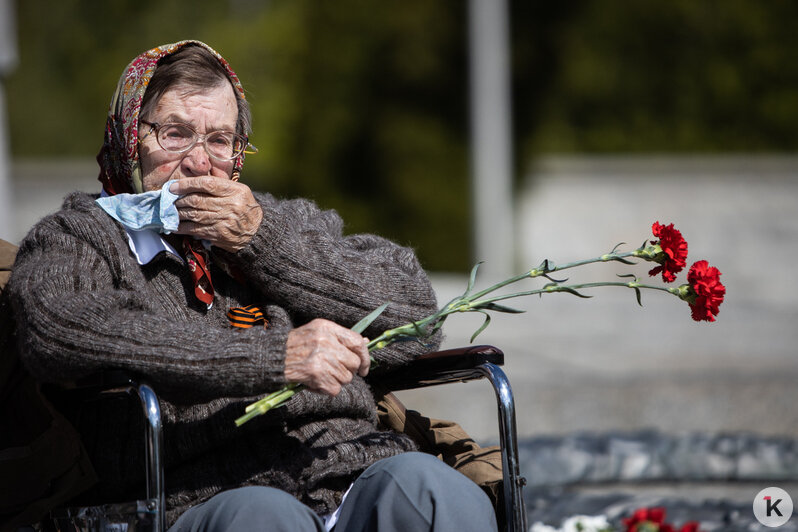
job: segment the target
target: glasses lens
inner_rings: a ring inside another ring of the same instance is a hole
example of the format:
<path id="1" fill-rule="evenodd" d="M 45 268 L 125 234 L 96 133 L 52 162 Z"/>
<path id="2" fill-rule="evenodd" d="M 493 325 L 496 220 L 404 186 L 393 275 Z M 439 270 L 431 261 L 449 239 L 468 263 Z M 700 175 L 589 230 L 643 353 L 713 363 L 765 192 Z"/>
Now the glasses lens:
<path id="1" fill-rule="evenodd" d="M 209 154 L 219 159 L 226 160 L 235 158 L 240 152 L 240 148 L 241 142 L 238 135 L 228 132 L 221 131 L 209 134 L 204 141 Z"/>
<path id="2" fill-rule="evenodd" d="M 158 135 L 158 141 L 162 148 L 168 151 L 181 152 L 191 147 L 196 141 L 196 133 L 190 128 L 186 126 L 178 124 L 165 124 L 159 128 Z"/>

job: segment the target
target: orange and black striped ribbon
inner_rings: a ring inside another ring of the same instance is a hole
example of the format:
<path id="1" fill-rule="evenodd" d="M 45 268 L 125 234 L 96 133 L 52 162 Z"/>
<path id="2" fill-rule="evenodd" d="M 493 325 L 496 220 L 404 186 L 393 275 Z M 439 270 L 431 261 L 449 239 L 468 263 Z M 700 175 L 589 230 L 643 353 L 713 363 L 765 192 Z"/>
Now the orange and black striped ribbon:
<path id="1" fill-rule="evenodd" d="M 245 307 L 233 307 L 228 310 L 227 315 L 231 325 L 234 327 L 243 328 L 250 328 L 261 323 L 264 327 L 268 327 L 268 323 L 259 307 L 256 305 L 250 305 Z"/>

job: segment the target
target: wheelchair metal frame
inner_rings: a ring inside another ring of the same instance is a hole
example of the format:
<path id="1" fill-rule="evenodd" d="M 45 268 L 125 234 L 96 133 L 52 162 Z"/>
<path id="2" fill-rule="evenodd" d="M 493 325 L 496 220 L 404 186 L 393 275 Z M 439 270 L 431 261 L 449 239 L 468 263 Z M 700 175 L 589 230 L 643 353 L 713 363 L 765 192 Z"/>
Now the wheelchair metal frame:
<path id="1" fill-rule="evenodd" d="M 475 346 L 430 353 L 421 356 L 411 364 L 392 373 L 389 381 L 385 383 L 391 390 L 396 391 L 457 382 L 465 382 L 484 378 L 489 380 L 495 391 L 498 410 L 503 473 L 503 508 L 507 532 L 524 532 L 528 529 L 522 490 L 526 480 L 520 475 L 514 401 L 509 381 L 500 367 L 504 361 L 503 352 L 494 346 Z M 164 470 L 162 459 L 163 435 L 159 401 L 155 391 L 147 384 L 119 372 L 111 372 L 79 384 L 80 391 L 88 396 L 124 394 L 138 395 L 146 422 L 145 446 L 146 470 L 146 499 L 132 502 L 79 508 L 68 508 L 51 511 L 50 520 L 57 530 L 83 530 L 93 532 L 102 532 L 108 530 L 158 532 L 166 532 Z"/>
<path id="2" fill-rule="evenodd" d="M 527 519 L 522 490 L 527 481 L 521 476 L 518 449 L 514 398 L 508 378 L 500 367 L 504 362 L 504 353 L 494 346 L 482 345 L 472 347 L 453 349 L 430 353 L 420 356 L 411 364 L 396 371 L 386 384 L 392 391 L 397 391 L 457 382 L 466 382 L 485 378 L 489 380 L 496 395 L 499 423 L 499 435 L 502 458 L 504 515 L 507 532 L 527 532 Z"/>
<path id="3" fill-rule="evenodd" d="M 145 421 L 145 428 L 146 499 L 131 502 L 87 507 L 57 509 L 50 512 L 50 521 L 57 530 L 96 532 L 117 531 L 166 532 L 164 470 L 162 458 L 163 436 L 161 413 L 159 400 L 154 390 L 148 385 L 120 372 L 110 372 L 77 384 L 81 394 L 105 396 L 124 394 L 136 395 L 140 401 Z"/>

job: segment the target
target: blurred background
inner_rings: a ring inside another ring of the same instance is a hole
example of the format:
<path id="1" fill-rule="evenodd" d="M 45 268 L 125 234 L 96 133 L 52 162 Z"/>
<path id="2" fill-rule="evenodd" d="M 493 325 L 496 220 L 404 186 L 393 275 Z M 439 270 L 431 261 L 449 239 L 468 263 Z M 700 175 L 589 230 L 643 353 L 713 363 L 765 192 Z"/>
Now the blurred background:
<path id="1" fill-rule="evenodd" d="M 342 213 L 348 232 L 378 232 L 416 250 L 442 302 L 463 291 L 471 264 L 487 260 L 481 285 L 538 265 L 545 257 L 560 263 L 600 255 L 622 241 L 631 250 L 649 237 L 652 221 L 673 222 L 690 244 L 688 263 L 705 258 L 720 269 L 728 292 L 716 324 L 692 323 L 685 303 L 661 293 L 644 293 L 641 309 L 631 293 L 604 288 L 587 301 L 559 294 L 520 303 L 527 314 L 496 317 L 478 341 L 503 347 L 518 406 L 518 421 L 532 516 L 556 524 L 549 495 L 553 486 L 582 494 L 565 512 L 619 514 L 639 499 L 590 499 L 592 485 L 660 496 L 679 494 L 696 502 L 715 498 L 749 504 L 758 490 L 777 482 L 798 497 L 798 358 L 798 288 L 790 276 L 798 242 L 798 37 L 798 3 L 790 1 L 594 0 L 551 2 L 532 0 L 339 0 L 331 3 L 306 0 L 150 0 L 18 2 L 1 0 L 0 71 L 5 103 L 0 109 L 0 231 L 1 237 L 18 243 L 37 218 L 55 210 L 70 189 L 97 191 L 95 155 L 100 145 L 108 103 L 122 69 L 137 54 L 155 45 L 190 38 L 208 42 L 228 60 L 243 82 L 253 113 L 252 143 L 261 151 L 248 158 L 242 178 L 254 188 L 285 197 L 303 196 Z M 493 394 L 484 382 L 403 394 L 406 404 L 433 416 L 457 419 L 482 443 L 496 440 Z M 462 316 L 446 322 L 446 347 L 465 345 L 481 319 Z M 573 280 L 607 280 L 627 271 L 646 277 L 647 264 L 632 269 L 601 264 L 574 274 Z M 704 529 L 727 530 L 737 508 L 731 503 L 703 516 Z"/>

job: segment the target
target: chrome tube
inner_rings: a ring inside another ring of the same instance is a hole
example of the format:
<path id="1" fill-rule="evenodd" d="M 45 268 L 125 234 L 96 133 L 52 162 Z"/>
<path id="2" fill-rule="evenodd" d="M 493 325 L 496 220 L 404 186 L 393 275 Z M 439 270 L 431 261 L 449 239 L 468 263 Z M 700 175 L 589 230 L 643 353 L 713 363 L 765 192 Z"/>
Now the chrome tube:
<path id="1" fill-rule="evenodd" d="M 147 489 L 147 498 L 156 508 L 148 508 L 157 514 L 153 530 L 157 532 L 165 532 L 166 528 L 165 511 L 165 494 L 162 455 L 163 439 L 161 413 L 158 397 L 150 386 L 139 382 L 137 389 L 146 421 L 145 451 L 146 461 Z"/>
<path id="2" fill-rule="evenodd" d="M 508 378 L 501 368 L 494 364 L 487 362 L 476 367 L 490 381 L 494 389 L 497 400 L 504 480 L 503 487 L 505 515 L 508 532 L 526 532 L 527 528 L 526 510 L 524 504 L 522 490 L 525 480 L 520 474 L 520 469 L 516 427 L 514 399 Z"/>

